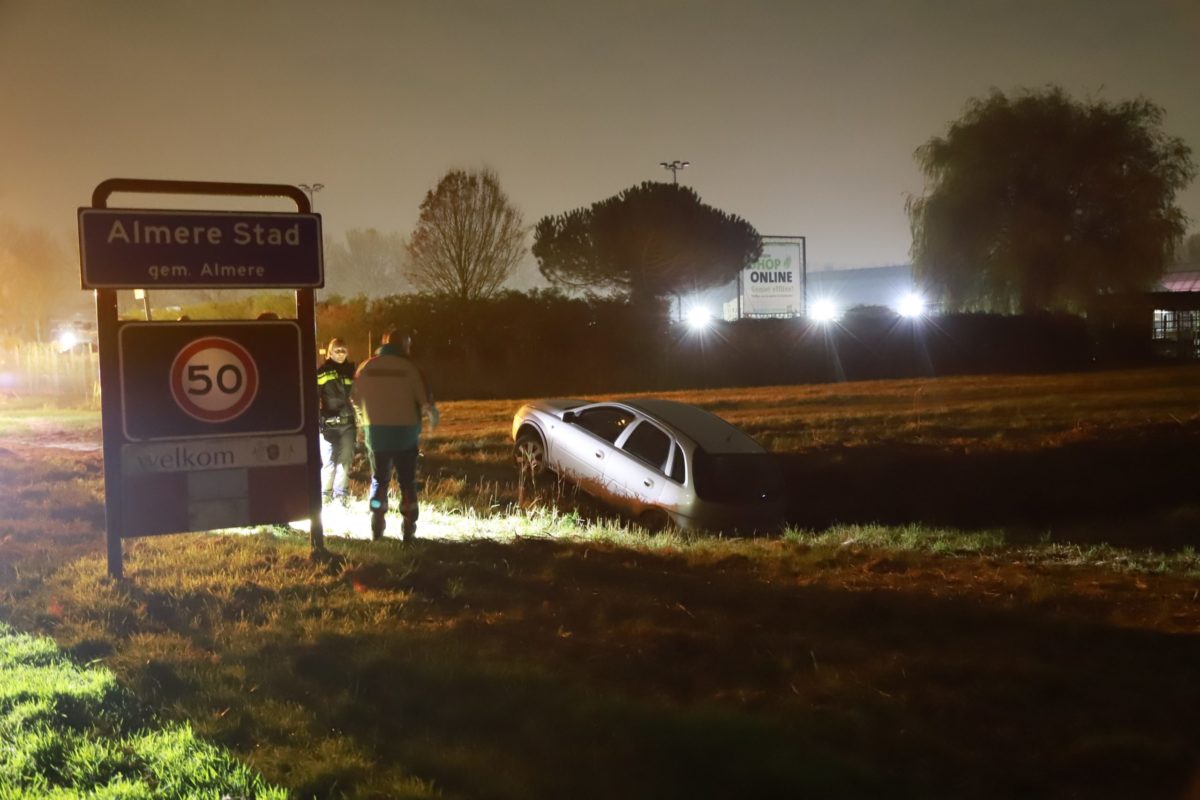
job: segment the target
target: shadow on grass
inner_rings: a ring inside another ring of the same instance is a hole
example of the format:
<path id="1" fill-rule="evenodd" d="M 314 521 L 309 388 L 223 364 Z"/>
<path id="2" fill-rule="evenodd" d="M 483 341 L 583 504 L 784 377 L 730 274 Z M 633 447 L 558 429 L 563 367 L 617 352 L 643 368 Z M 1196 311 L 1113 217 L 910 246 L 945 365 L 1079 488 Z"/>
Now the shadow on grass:
<path id="1" fill-rule="evenodd" d="M 1147 514 L 1171 506 L 1198 502 L 1195 465 L 1200 444 L 1200 431 L 1193 427 L 1151 430 L 1134 436 L 1076 443 L 1030 452 L 962 452 L 918 445 L 845 448 L 779 456 L 790 491 L 789 522 L 805 528 L 822 529 L 836 523 L 920 524 L 969 528 L 1011 525 L 1026 526 Z M 1176 547 L 1196 544 L 1194 525 L 1161 527 L 1151 534 L 1156 540 L 1147 542 L 1140 531 L 1137 541 L 1111 543 Z M 1107 541 L 1116 530 L 1104 534 Z"/>
<path id="2" fill-rule="evenodd" d="M 901 579 L 888 588 L 856 591 L 803 583 L 821 564 L 798 564 L 767 576 L 739 556 L 699 566 L 681 557 L 578 544 L 480 541 L 464 544 L 420 542 L 405 571 L 368 563 L 346 575 L 361 594 L 404 592 L 411 597 L 401 619 L 365 635 L 344 635 L 333 630 L 302 642 L 267 628 L 225 649 L 263 694 L 281 704 L 300 703 L 313 714 L 313 736 L 336 730 L 374 754 L 379 766 L 430 779 L 451 797 L 540 798 L 681 797 L 1176 798 L 1198 762 L 1200 739 L 1193 722 L 1200 709 L 1200 638 L 1094 625 L 1108 607 L 1069 596 L 1012 608 L 904 591 Z M 308 778 L 291 788 L 323 797 L 353 796 L 372 779 L 366 769 Z M 272 732 L 248 720 L 222 734 L 225 743 L 245 752 L 272 745 Z M 256 755 L 251 759 L 275 781 L 288 778 Z M 850 555 L 848 560 L 825 569 L 860 570 Z M 204 636 L 180 620 L 180 636 Z M 164 705 L 188 698 L 159 696 Z"/>

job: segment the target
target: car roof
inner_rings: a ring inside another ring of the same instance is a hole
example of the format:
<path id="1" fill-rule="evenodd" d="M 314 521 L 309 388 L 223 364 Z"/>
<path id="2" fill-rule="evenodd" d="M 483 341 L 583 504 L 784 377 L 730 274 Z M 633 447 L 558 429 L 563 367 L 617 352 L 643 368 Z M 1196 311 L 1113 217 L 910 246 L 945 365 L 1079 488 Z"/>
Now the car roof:
<path id="1" fill-rule="evenodd" d="M 710 412 L 696 406 L 675 401 L 656 398 L 635 398 L 620 402 L 668 424 L 694 440 L 699 447 L 711 454 L 741 454 L 764 453 L 765 449 L 747 434 L 723 419 Z"/>

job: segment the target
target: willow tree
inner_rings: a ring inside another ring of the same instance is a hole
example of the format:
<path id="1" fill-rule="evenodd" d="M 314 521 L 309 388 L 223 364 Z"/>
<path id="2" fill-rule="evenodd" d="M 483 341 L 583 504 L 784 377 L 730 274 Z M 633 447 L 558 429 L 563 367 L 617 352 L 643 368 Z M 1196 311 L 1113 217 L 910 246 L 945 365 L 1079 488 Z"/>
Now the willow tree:
<path id="1" fill-rule="evenodd" d="M 761 255 L 762 245 L 758 232 L 744 219 L 704 204 L 692 188 L 672 184 L 647 182 L 587 207 L 541 219 L 535 227 L 533 251 L 543 276 L 556 286 L 616 291 L 639 303 L 673 294 L 715 286 L 730 280 Z"/>
<path id="2" fill-rule="evenodd" d="M 420 207 L 419 219 L 407 247 L 410 260 L 407 274 L 418 289 L 465 301 L 490 298 L 500 289 L 524 256 L 526 232 L 521 212 L 514 207 L 500 187 L 496 174 L 491 170 L 474 171 L 450 170 L 426 196 Z"/>
<path id="3" fill-rule="evenodd" d="M 906 203 L 913 235 L 912 251 L 915 277 L 937 293 L 949 309 L 1029 312 L 1044 309 L 1081 310 L 1095 294 L 1150 289 L 1162 273 L 1185 229 L 1186 217 L 1175 204 L 1175 195 L 1196 175 L 1188 145 L 1162 131 L 1163 109 L 1144 98 L 1120 103 L 1072 101 L 1060 88 L 1009 96 L 994 90 L 986 99 L 973 99 L 945 136 L 933 138 L 915 152 L 926 179 L 925 194 Z"/>

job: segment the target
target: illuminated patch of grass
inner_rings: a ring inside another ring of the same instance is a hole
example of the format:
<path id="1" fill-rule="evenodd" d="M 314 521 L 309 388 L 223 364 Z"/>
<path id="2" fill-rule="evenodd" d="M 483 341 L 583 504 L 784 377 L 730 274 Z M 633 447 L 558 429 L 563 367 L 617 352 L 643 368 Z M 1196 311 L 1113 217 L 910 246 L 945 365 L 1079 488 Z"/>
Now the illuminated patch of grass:
<path id="1" fill-rule="evenodd" d="M 0 794 L 5 800 L 90 797 L 158 800 L 201 797 L 286 798 L 286 791 L 268 784 L 225 751 L 199 739 L 187 724 L 154 729 L 136 701 L 118 685 L 112 672 L 101 667 L 80 667 L 63 656 L 51 640 L 17 634 L 0 624 L 0 768 Z"/>

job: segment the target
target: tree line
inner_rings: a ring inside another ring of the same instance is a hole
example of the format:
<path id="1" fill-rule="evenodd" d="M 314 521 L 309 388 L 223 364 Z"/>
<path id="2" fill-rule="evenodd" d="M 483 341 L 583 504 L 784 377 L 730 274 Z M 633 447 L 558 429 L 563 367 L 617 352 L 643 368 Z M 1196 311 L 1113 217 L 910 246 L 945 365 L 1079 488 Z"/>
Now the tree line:
<path id="1" fill-rule="evenodd" d="M 1006 94 L 997 90 L 968 102 L 963 115 L 913 153 L 925 176 L 925 190 L 904 203 L 911 224 L 914 277 L 944 310 L 1013 313 L 1085 310 L 1094 296 L 1150 290 L 1173 263 L 1193 263 L 1200 254 L 1200 233 L 1185 239 L 1188 221 L 1175 198 L 1197 175 L 1190 146 L 1165 132 L 1165 110 L 1145 98 L 1116 102 L 1073 99 L 1060 87 Z M 532 252 L 542 276 L 555 288 L 618 297 L 641 306 L 726 283 L 761 255 L 761 236 L 749 222 L 704 203 L 691 187 L 648 181 L 585 207 L 543 217 L 532 228 Z M 500 189 L 495 174 L 452 171 L 425 197 L 417 229 L 406 245 L 414 287 L 467 302 L 494 296 L 525 252 L 520 216 Z"/>
<path id="2" fill-rule="evenodd" d="M 905 202 L 911 227 L 914 274 L 926 292 L 946 310 L 1015 313 L 1083 310 L 1094 295 L 1149 290 L 1173 262 L 1200 267 L 1200 233 L 1184 238 L 1188 221 L 1175 198 L 1197 176 L 1190 146 L 1165 132 L 1165 111 L 1145 98 L 1116 102 L 1073 99 L 1059 87 L 970 99 L 962 116 L 914 151 L 925 177 L 925 189 Z M 693 188 L 648 181 L 580 208 L 547 215 L 529 227 L 492 170 L 451 169 L 423 196 L 415 229 L 409 234 L 354 228 L 326 247 L 327 297 L 384 296 L 415 292 L 468 304 L 500 296 L 518 264 L 531 253 L 542 276 L 557 290 L 620 300 L 643 309 L 661 307 L 665 300 L 728 282 L 761 255 L 761 236 L 749 222 L 705 203 Z M 0 324 L 11 334 L 40 338 L 76 282 L 72 250 L 41 231 L 0 221 Z M 191 302 L 197 293 L 154 293 L 163 304 Z M 210 302 L 232 298 L 228 290 L 202 293 Z"/>

